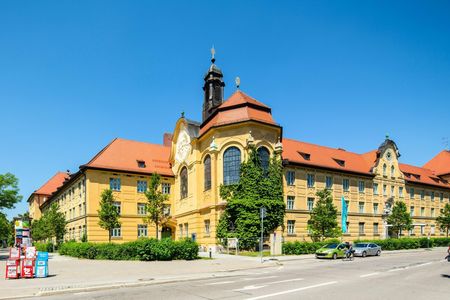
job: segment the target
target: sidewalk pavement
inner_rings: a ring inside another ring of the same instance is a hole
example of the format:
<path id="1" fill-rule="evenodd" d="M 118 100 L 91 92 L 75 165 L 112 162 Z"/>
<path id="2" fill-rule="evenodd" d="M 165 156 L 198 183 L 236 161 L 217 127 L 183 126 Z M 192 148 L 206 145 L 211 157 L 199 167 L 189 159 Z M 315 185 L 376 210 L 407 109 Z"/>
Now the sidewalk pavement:
<path id="1" fill-rule="evenodd" d="M 45 278 L 21 279 L 0 279 L 0 299 L 9 299 L 43 295 L 48 295 L 67 292 L 77 292 L 127 286 L 135 286 L 205 278 L 224 277 L 239 274 L 245 275 L 250 273 L 252 269 L 269 267 L 279 265 L 274 261 L 268 261 L 263 263 L 253 258 L 228 255 L 213 255 L 214 259 L 201 259 L 193 261 L 158 261 L 154 262 L 132 261 L 116 261 L 79 259 L 50 253 L 49 262 L 49 277 Z M 4 258 L 0 262 L 0 269 L 4 278 L 5 274 L 7 250 L 1 249 L 0 257 Z"/>
<path id="2" fill-rule="evenodd" d="M 136 286 L 171 282 L 188 280 L 251 274 L 253 269 L 271 267 L 290 261 L 314 259 L 314 254 L 296 256 L 292 255 L 269 257 L 265 257 L 262 264 L 260 257 L 253 257 L 222 254 L 213 254 L 213 259 L 201 259 L 193 261 L 170 261 L 164 262 L 118 261 L 78 259 L 57 254 L 50 254 L 49 265 L 50 276 L 46 278 L 22 279 L 0 279 L 0 299 L 9 299 L 72 292 L 78 292 L 130 286 Z M 444 253 L 446 248 L 442 248 L 389 251 L 384 251 L 381 255 L 393 255 L 405 253 L 432 251 L 440 251 Z M 0 270 L 5 270 L 7 251 L 0 249 Z M 209 253 L 203 252 L 200 256 L 209 258 Z"/>

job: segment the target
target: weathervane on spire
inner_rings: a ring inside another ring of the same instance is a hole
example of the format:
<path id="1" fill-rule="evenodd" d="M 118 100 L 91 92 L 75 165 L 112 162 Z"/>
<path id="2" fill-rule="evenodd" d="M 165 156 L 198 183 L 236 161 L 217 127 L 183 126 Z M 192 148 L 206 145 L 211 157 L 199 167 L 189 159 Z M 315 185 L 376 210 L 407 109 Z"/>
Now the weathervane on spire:
<path id="1" fill-rule="evenodd" d="M 211 49 L 211 56 L 212 54 L 211 62 L 214 63 L 215 61 L 215 51 L 214 44 Z"/>
<path id="2" fill-rule="evenodd" d="M 239 90 L 240 84 L 240 77 L 236 77 L 235 80 L 235 82 L 237 90 Z"/>

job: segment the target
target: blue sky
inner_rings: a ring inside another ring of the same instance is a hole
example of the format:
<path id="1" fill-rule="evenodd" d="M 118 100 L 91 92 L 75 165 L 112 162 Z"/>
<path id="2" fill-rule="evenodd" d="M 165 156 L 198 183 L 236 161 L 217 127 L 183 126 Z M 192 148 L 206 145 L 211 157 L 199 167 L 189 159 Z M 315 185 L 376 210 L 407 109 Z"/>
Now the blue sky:
<path id="1" fill-rule="evenodd" d="M 284 136 L 361 153 L 377 148 L 387 132 L 396 141 L 402 154 L 401 162 L 422 165 L 444 148 L 443 137 L 450 137 L 450 1 L 121 1 L 0 1 L 0 118 L 2 122 L 0 149 L 0 173 L 11 172 L 18 176 L 24 200 L 12 210 L 7 211 L 9 217 L 26 212 L 26 198 L 57 171 L 69 169 L 75 171 L 115 137 L 160 143 L 164 132 L 171 132 L 182 110 L 191 119 L 201 120 L 202 94 L 202 77 L 209 65 L 211 45 L 216 47 L 217 65 L 223 69 L 226 85 L 226 97 L 234 91 L 234 77 L 241 77 L 241 90 L 272 107 L 274 117 L 284 128 Z"/>

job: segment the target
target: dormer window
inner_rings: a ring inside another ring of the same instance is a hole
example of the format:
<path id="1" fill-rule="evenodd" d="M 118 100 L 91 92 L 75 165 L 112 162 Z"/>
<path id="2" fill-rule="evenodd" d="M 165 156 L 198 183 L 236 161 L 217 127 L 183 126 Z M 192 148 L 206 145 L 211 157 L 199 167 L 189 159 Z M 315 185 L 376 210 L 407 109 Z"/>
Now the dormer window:
<path id="1" fill-rule="evenodd" d="M 308 153 L 302 152 L 297 152 L 304 158 L 302 159 L 307 160 L 309 161 L 311 157 L 312 156 Z"/>
<path id="2" fill-rule="evenodd" d="M 139 168 L 145 168 L 146 166 L 145 161 L 141 160 L 137 160 L 137 164 Z"/>
<path id="3" fill-rule="evenodd" d="M 345 160 L 344 160 L 333 158 L 339 166 L 344 167 L 345 167 Z"/>

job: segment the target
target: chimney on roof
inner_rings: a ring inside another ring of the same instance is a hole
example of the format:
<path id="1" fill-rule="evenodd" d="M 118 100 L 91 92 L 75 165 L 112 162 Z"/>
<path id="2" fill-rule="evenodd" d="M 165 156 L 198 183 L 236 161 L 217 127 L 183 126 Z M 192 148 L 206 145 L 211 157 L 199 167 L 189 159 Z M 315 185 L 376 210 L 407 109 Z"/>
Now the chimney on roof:
<path id="1" fill-rule="evenodd" d="M 173 134 L 169 133 L 164 133 L 163 138 L 163 145 L 167 147 L 171 147 L 173 138 Z"/>

